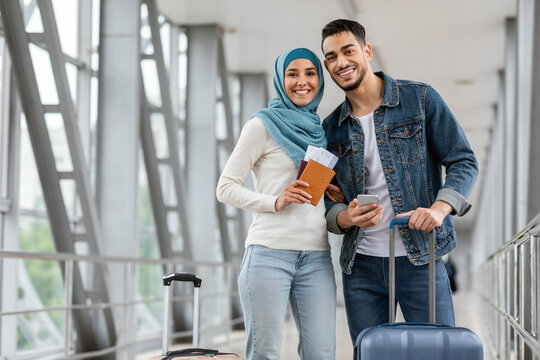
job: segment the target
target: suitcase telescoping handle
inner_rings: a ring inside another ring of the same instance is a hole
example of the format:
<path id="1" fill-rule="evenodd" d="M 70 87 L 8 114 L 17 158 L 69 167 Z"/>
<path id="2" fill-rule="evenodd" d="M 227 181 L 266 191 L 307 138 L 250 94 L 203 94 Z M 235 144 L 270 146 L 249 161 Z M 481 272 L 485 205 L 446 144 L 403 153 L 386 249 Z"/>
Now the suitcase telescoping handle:
<path id="1" fill-rule="evenodd" d="M 188 282 L 192 282 L 194 286 L 193 324 L 193 347 L 198 348 L 199 328 L 199 310 L 200 294 L 199 292 L 202 280 L 193 274 L 185 273 L 171 273 L 163 276 L 164 293 L 163 297 L 164 301 L 163 320 L 162 353 L 162 355 L 167 355 L 168 349 L 169 314 L 170 304 L 170 286 L 173 281 Z"/>
<path id="2" fill-rule="evenodd" d="M 389 301 L 389 323 L 395 323 L 395 234 L 395 225 L 398 224 L 408 225 L 410 219 L 410 215 L 405 217 L 397 217 L 391 220 L 389 227 L 390 228 L 389 243 L 389 272 L 390 278 Z M 436 323 L 436 312 L 435 275 L 435 238 L 434 231 L 431 231 L 429 237 L 429 323 Z"/>

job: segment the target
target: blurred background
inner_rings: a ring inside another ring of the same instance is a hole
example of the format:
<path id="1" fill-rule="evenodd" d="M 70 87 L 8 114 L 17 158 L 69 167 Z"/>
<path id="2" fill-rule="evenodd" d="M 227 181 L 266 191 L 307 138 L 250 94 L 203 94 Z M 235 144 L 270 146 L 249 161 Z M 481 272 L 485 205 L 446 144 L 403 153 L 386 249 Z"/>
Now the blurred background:
<path id="1" fill-rule="evenodd" d="M 0 0 L 0 358 L 5 359 L 143 359 L 159 354 L 163 304 L 161 276 L 170 271 L 194 271 L 202 277 L 201 344 L 243 354 L 245 343 L 242 314 L 235 285 L 251 214 L 216 202 L 215 185 L 245 121 L 274 96 L 272 81 L 274 61 L 280 53 L 294 47 L 309 47 L 322 58 L 320 44 L 323 25 L 337 18 L 355 19 L 366 27 L 367 40 L 374 48 L 373 68 L 397 78 L 428 82 L 442 95 L 467 135 L 480 165 L 480 176 L 470 200 L 474 207 L 464 218 L 455 218 L 459 246 L 445 261 L 454 268 L 456 324 L 472 328 L 483 338 L 485 359 L 540 359 L 539 269 L 540 158 L 540 2 L 535 0 L 448 1 L 300 0 L 296 1 L 210 0 Z M 171 335 L 177 348 L 191 342 L 191 288 L 177 285 L 174 292 Z M 326 89 L 318 114 L 323 118 L 345 99 L 343 93 L 325 73 Z M 338 307 L 338 360 L 353 357 L 341 298 Z M 297 359 L 294 324 L 288 316 L 281 358 Z M 336 262 L 342 237 L 330 236 L 338 284 L 342 276 Z"/>

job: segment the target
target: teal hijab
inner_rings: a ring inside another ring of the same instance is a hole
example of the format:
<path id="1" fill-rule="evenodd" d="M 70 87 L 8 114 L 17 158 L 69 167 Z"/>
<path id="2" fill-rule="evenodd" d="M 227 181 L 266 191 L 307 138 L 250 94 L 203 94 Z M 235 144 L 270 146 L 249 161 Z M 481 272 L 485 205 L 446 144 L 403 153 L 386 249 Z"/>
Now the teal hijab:
<path id="1" fill-rule="evenodd" d="M 308 145 L 326 148 L 327 143 L 324 131 L 320 123 L 320 119 L 316 112 L 324 91 L 324 82 L 322 68 L 319 60 L 313 52 L 304 48 L 297 48 L 283 53 L 276 59 L 273 83 L 277 96 L 270 101 L 267 108 L 261 110 L 252 115 L 261 119 L 265 126 L 267 131 L 274 140 L 288 155 L 298 167 L 303 159 Z M 319 85 L 317 94 L 307 106 L 296 106 L 287 95 L 284 86 L 284 74 L 289 63 L 298 58 L 308 59 L 315 65 L 319 78 Z"/>

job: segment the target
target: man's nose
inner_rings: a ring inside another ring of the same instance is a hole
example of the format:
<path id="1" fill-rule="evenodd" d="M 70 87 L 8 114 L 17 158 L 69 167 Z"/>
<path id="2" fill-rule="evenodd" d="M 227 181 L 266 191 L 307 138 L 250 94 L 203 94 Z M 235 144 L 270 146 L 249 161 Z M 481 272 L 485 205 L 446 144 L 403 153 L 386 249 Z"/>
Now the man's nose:
<path id="1" fill-rule="evenodd" d="M 346 57 L 342 56 L 337 56 L 336 63 L 338 67 L 338 69 L 341 69 L 347 66 L 348 65 L 348 61 Z"/>

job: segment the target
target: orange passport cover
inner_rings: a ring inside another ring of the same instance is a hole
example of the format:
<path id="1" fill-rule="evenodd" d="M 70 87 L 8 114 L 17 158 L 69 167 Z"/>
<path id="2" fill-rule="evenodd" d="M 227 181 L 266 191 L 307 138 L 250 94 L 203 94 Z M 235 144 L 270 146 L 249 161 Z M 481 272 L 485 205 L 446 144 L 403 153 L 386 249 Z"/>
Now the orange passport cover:
<path id="1" fill-rule="evenodd" d="M 316 206 L 323 195 L 326 189 L 330 183 L 335 174 L 335 171 L 311 159 L 306 166 L 299 179 L 308 183 L 310 187 L 303 187 L 301 188 L 312 196 L 311 203 L 314 206 Z"/>

